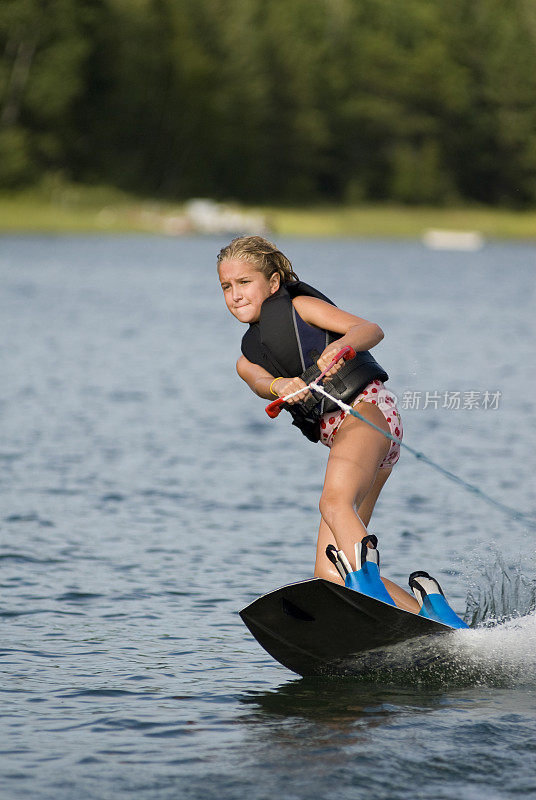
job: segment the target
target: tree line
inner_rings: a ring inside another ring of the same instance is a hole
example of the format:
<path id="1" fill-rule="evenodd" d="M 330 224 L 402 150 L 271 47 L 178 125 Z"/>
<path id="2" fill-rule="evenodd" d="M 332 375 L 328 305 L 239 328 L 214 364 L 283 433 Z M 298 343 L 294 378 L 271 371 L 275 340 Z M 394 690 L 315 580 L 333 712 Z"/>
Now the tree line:
<path id="1" fill-rule="evenodd" d="M 451 204 L 466 201 L 522 207 L 536 202 L 536 2 L 530 0 L 163 0 L 2 0 L 0 7 L 0 188 L 11 189 L 36 184 L 50 173 L 85 183 L 108 183 L 133 192 L 173 199 L 201 196 L 254 202 L 391 201 L 406 203 Z"/>

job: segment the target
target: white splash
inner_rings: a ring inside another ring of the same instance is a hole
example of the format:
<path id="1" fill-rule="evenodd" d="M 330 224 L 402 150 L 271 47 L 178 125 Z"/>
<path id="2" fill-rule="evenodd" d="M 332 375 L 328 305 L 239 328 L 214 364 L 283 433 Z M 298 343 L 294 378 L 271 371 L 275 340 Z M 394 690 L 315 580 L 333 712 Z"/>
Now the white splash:
<path id="1" fill-rule="evenodd" d="M 464 675 L 471 676 L 479 683 L 514 686 L 512 685 L 536 686 L 536 614 L 533 613 L 522 617 L 514 618 L 495 626 L 458 631 L 449 637 L 455 667 L 460 677 Z"/>
<path id="2" fill-rule="evenodd" d="M 338 671 L 363 681 L 383 684 L 447 688 L 480 686 L 507 687 L 536 687 L 536 614 L 530 614 L 495 626 L 458 630 L 444 635 L 417 637 L 387 648 L 374 650 L 355 656 L 338 665 Z"/>

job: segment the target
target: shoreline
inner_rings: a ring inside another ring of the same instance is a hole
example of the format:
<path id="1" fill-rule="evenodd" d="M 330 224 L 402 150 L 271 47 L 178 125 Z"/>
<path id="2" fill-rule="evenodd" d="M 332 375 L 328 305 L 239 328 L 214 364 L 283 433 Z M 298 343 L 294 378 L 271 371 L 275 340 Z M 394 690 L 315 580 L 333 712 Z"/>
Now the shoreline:
<path id="1" fill-rule="evenodd" d="M 48 197 L 34 192 L 0 195 L 0 234 L 150 234 L 177 237 L 196 234 L 235 235 L 243 232 L 260 233 L 268 236 L 289 236 L 319 238 L 421 238 L 431 231 L 443 231 L 458 234 L 475 234 L 484 239 L 523 240 L 536 241 L 536 210 L 514 211 L 510 209 L 467 206 L 448 208 L 414 207 L 390 204 L 346 205 L 322 205 L 307 207 L 261 206 L 255 207 L 231 203 L 224 204 L 206 200 L 180 204 L 129 196 L 112 189 L 93 187 L 75 187 L 59 191 Z"/>

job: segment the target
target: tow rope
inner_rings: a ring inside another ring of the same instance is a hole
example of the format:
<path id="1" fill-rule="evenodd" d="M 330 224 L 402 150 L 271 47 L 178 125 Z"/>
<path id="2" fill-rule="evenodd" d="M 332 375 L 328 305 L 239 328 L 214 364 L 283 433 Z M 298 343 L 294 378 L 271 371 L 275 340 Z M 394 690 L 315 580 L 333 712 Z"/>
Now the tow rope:
<path id="1" fill-rule="evenodd" d="M 397 443 L 408 451 L 417 459 L 427 464 L 469 492 L 479 497 L 489 504 L 497 508 L 510 517 L 518 521 L 523 522 L 531 527 L 536 528 L 536 519 L 531 515 L 502 503 L 486 493 L 476 485 L 470 483 L 431 459 L 422 452 L 417 450 L 406 444 L 392 434 L 387 432 L 364 417 L 352 407 L 334 397 L 319 384 L 314 381 L 307 386 L 289 396 L 293 396 L 306 388 L 312 391 L 317 392 L 334 402 L 345 412 L 364 422 L 379 432 L 389 440 Z M 287 398 L 279 398 L 283 404 Z"/>

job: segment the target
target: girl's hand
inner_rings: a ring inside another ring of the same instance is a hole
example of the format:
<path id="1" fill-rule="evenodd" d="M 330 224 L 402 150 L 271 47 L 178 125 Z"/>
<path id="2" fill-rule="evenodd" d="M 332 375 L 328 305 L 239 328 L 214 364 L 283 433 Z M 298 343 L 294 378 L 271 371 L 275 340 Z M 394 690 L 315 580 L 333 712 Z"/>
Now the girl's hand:
<path id="1" fill-rule="evenodd" d="M 317 362 L 317 364 L 321 372 L 331 363 L 337 354 L 345 344 L 339 340 L 327 346 L 321 355 Z M 344 359 L 342 357 L 332 368 L 327 371 L 325 377 L 330 378 L 338 372 L 345 363 Z"/>
<path id="2" fill-rule="evenodd" d="M 307 385 L 300 377 L 290 379 L 282 378 L 276 381 L 273 385 L 273 390 L 277 393 L 280 398 L 297 391 L 303 386 L 304 391 L 285 402 L 291 405 L 307 399 L 311 394 L 307 387 Z"/>

